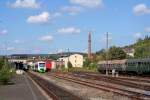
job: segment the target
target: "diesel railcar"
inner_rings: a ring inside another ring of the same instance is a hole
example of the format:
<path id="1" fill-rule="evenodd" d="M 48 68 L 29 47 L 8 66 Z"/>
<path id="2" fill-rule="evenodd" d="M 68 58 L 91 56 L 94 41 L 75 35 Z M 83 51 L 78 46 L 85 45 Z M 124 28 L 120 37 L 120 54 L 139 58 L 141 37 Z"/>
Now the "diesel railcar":
<path id="1" fill-rule="evenodd" d="M 42 61 L 37 61 L 39 62 L 36 62 L 34 66 L 34 70 L 42 73 L 46 71 L 46 63 Z"/>
<path id="2" fill-rule="evenodd" d="M 144 74 L 150 74 L 150 58 L 147 58 L 143 59 L 129 59 L 119 60 L 103 61 L 98 62 L 97 67 L 98 71 L 101 72 L 106 72 L 106 68 L 110 73 L 113 69 L 114 70 L 120 73 L 129 73 Z"/>

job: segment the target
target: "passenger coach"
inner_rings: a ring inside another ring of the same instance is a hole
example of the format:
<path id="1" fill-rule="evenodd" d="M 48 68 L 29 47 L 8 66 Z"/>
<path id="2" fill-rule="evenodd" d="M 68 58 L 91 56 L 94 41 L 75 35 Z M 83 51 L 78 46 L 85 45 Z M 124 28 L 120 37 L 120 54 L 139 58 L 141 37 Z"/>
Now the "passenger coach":
<path id="1" fill-rule="evenodd" d="M 108 61 L 102 61 L 98 62 L 97 67 L 98 71 L 101 72 L 106 72 L 106 69 L 111 72 L 113 69 L 118 72 L 121 73 L 129 73 L 144 74 L 150 74 L 150 58 L 145 58 L 147 59 L 131 59 L 117 60 L 113 60 L 106 62 Z"/>

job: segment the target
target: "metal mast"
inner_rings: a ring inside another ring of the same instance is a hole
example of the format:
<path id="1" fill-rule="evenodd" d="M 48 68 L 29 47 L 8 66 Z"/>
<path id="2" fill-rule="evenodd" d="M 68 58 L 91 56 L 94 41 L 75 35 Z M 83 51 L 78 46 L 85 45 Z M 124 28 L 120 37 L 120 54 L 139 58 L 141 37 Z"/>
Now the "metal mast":
<path id="1" fill-rule="evenodd" d="M 106 75 L 108 75 L 108 54 L 109 42 L 109 38 L 108 40 L 109 36 L 108 37 L 109 33 L 107 31 L 106 36 Z"/>
<path id="2" fill-rule="evenodd" d="M 68 61 L 69 63 L 70 52 L 68 47 Z"/>
<path id="3" fill-rule="evenodd" d="M 89 32 L 88 37 L 88 58 L 91 59 L 91 32 Z"/>

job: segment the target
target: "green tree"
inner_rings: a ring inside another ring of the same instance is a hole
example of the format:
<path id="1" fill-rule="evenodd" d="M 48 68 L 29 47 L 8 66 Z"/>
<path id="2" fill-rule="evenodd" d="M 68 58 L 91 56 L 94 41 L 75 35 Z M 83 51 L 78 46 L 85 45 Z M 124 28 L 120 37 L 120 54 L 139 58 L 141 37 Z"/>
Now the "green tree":
<path id="1" fill-rule="evenodd" d="M 126 54 L 120 47 L 116 47 L 114 46 L 110 48 L 108 54 L 108 58 L 111 60 L 119 59 L 117 60 L 125 59 L 126 58 Z"/>
<path id="2" fill-rule="evenodd" d="M 5 58 L 0 58 L 0 71 L 4 65 L 4 61 L 5 63 L 4 59 Z"/>
<path id="3" fill-rule="evenodd" d="M 10 81 L 11 75 L 12 77 L 13 72 L 10 71 L 11 69 L 9 62 L 6 60 L 6 58 L 0 61 L 1 66 L 2 64 L 0 71 L 0 84 L 6 84 Z"/>
<path id="4" fill-rule="evenodd" d="M 62 65 L 61 67 L 61 71 L 65 71 L 65 65 Z"/>
<path id="5" fill-rule="evenodd" d="M 91 62 L 89 65 L 89 69 L 91 70 L 96 69 L 96 65 L 97 66 L 95 62 Z"/>
<path id="6" fill-rule="evenodd" d="M 67 65 L 70 70 L 72 67 L 73 67 L 70 61 L 68 61 Z"/>
<path id="7" fill-rule="evenodd" d="M 146 46 L 142 45 L 144 46 L 136 47 L 135 50 L 135 55 L 134 53 L 135 57 L 136 58 L 141 58 L 150 57 L 150 47 Z"/>
<path id="8" fill-rule="evenodd" d="M 137 58 L 141 58 L 150 57 L 150 37 L 149 36 L 145 36 L 145 38 L 144 39 L 140 39 L 136 42 L 138 43 L 135 43 L 134 47 L 135 51 L 135 55 L 134 53 L 136 59 Z"/>
<path id="9" fill-rule="evenodd" d="M 87 57 L 83 63 L 83 67 L 88 68 L 91 62 Z"/>

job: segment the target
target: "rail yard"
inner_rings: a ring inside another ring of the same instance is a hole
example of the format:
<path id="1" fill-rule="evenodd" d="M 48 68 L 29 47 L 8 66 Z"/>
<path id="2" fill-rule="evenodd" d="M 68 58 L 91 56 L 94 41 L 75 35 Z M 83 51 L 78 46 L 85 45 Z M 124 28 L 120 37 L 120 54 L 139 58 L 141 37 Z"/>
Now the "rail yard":
<path id="1" fill-rule="evenodd" d="M 0 100 L 150 100 L 150 19 L 150 0 L 0 0 Z"/>
<path id="2" fill-rule="evenodd" d="M 116 77 L 108 76 L 100 74 L 94 73 L 77 72 L 71 73 L 58 73 L 60 72 L 55 73 L 51 73 L 49 72 L 41 75 L 41 74 L 33 72 L 29 72 L 29 75 L 45 90 L 53 99 L 62 100 L 69 100 L 70 96 L 73 97 L 71 100 L 80 100 L 78 99 L 87 100 L 92 100 L 92 98 L 99 99 L 97 100 L 106 99 L 110 99 L 109 97 L 114 100 L 118 99 L 133 100 L 149 100 L 150 98 L 150 86 L 149 82 L 150 82 L 149 78 L 145 78 L 131 77 Z M 63 88 L 63 92 L 60 93 L 61 90 L 58 90 Z M 44 80 L 48 82 L 46 82 L 42 81 Z M 57 87 L 59 87 L 59 88 L 57 91 Z M 50 91 L 52 92 L 47 92 Z M 84 89 L 84 93 L 83 91 Z"/>

